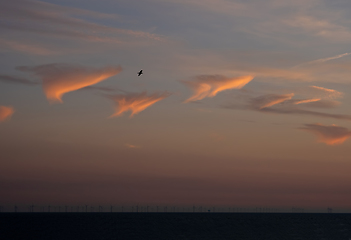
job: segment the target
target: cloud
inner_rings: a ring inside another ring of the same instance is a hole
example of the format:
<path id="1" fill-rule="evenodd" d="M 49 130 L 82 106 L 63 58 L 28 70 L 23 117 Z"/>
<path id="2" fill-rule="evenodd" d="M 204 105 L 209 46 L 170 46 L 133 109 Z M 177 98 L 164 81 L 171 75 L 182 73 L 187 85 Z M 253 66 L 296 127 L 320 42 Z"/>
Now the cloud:
<path id="1" fill-rule="evenodd" d="M 283 102 L 291 99 L 294 95 L 294 93 L 289 93 L 291 94 L 285 94 L 281 95 L 275 94 L 270 94 L 251 99 L 251 106 L 255 108 L 256 109 L 263 109 Z"/>
<path id="2" fill-rule="evenodd" d="M 14 108 L 11 106 L 0 106 L 0 122 L 2 122 L 6 120 L 9 120 L 13 114 L 14 112 Z"/>
<path id="3" fill-rule="evenodd" d="M 96 90 L 104 92 L 109 92 L 120 91 L 124 92 L 123 91 L 117 88 L 105 87 L 92 86 L 88 86 L 80 89 L 78 90 Z"/>
<path id="4" fill-rule="evenodd" d="M 32 45 L 11 40 L 12 41 L 1 39 L 0 40 L 1 47 L 6 47 L 16 51 L 21 52 L 27 53 L 35 55 L 50 55 L 58 53 L 54 51 L 47 48 L 41 47 L 36 45 Z"/>
<path id="5" fill-rule="evenodd" d="M 324 100 L 318 100 L 320 101 L 316 101 L 304 102 L 303 105 L 300 106 L 306 108 L 334 108 L 340 105 L 342 103 L 338 101 Z M 304 101 L 302 100 L 301 100 L 300 101 Z M 296 100 L 298 101 L 300 100 Z"/>
<path id="6" fill-rule="evenodd" d="M 164 39 L 159 36 L 145 32 L 122 29 L 101 25 L 77 18 L 79 16 L 108 19 L 116 19 L 120 18 L 119 16 L 74 8 L 60 6 L 55 4 L 45 3 L 40 1 L 26 0 L 16 0 L 15 2 L 11 1 L 3 1 L 0 11 L 3 21 L 0 21 L 0 28 L 4 33 L 13 32 L 24 32 L 56 37 L 74 38 L 85 41 L 104 42 L 128 42 L 126 38 L 131 37 L 161 41 Z"/>
<path id="7" fill-rule="evenodd" d="M 344 53 L 342 54 L 341 54 L 334 56 L 326 58 L 323 58 L 312 61 L 305 63 L 295 66 L 295 67 L 299 67 L 308 65 L 313 64 L 323 63 L 328 61 L 338 59 L 343 57 L 346 56 L 350 55 L 351 53 Z"/>
<path id="8" fill-rule="evenodd" d="M 351 38 L 351 33 L 347 26 L 340 25 L 336 23 L 333 23 L 333 21 L 326 18 L 323 18 L 306 15 L 295 15 L 290 18 L 283 21 L 287 28 L 294 28 L 302 30 L 307 34 L 313 35 L 317 37 L 324 38 L 333 41 L 349 41 Z M 334 57 L 321 59 L 316 61 L 328 61 L 333 59 L 340 58 L 340 54 Z"/>
<path id="9" fill-rule="evenodd" d="M 305 110 L 297 108 L 284 108 L 286 109 L 280 108 L 281 109 L 274 108 L 276 109 L 270 108 L 264 108 L 266 109 L 261 109 L 262 112 L 272 113 L 285 114 L 291 114 L 304 115 L 308 115 L 320 117 L 338 119 L 351 121 L 351 115 L 337 114 L 332 114 L 320 112 Z"/>
<path id="10" fill-rule="evenodd" d="M 119 66 L 112 66 L 100 68 L 98 69 L 66 64 L 55 64 L 50 64 L 33 67 L 28 67 L 24 66 L 20 67 L 17 67 L 18 70 L 26 72 L 30 72 L 40 77 L 42 81 L 44 91 L 48 100 L 53 103 L 56 102 L 62 102 L 62 96 L 66 93 L 80 89 L 92 85 L 96 84 L 104 80 L 121 72 L 122 68 Z"/>
<path id="11" fill-rule="evenodd" d="M 0 82 L 10 83 L 17 84 L 34 85 L 40 84 L 41 83 L 31 81 L 27 79 L 17 77 L 6 75 L 0 75 Z"/>
<path id="12" fill-rule="evenodd" d="M 231 105 L 227 105 L 223 106 L 224 108 L 246 110 L 250 110 L 262 112 L 267 113 L 286 114 L 307 115 L 319 117 L 330 118 L 351 121 L 351 115 L 339 114 L 332 114 L 314 111 L 302 109 L 305 108 L 333 108 L 339 105 L 341 103 L 337 101 L 331 101 L 325 100 L 313 101 L 317 99 L 300 100 L 290 99 L 295 95 L 292 93 L 290 94 L 269 94 L 249 99 L 247 104 Z M 300 104 L 296 104 L 296 102 L 300 102 Z"/>
<path id="13" fill-rule="evenodd" d="M 161 92 L 163 93 L 158 92 L 148 95 L 146 91 L 141 93 L 137 93 L 125 94 L 121 95 L 109 96 L 116 104 L 116 112 L 110 117 L 116 117 L 121 116 L 124 112 L 131 111 L 131 113 L 130 117 L 132 117 L 136 114 L 142 111 L 151 106 L 157 102 L 166 98 L 171 94 L 167 92 Z"/>
<path id="14" fill-rule="evenodd" d="M 323 125 L 318 123 L 316 124 L 305 124 L 305 127 L 303 127 L 299 128 L 299 129 L 307 131 L 317 135 L 319 143 L 320 142 L 322 142 L 331 145 L 341 144 L 348 139 L 351 135 L 351 131 L 350 131 L 346 128 L 335 125 L 334 124 L 329 126 Z"/>
<path id="15" fill-rule="evenodd" d="M 203 99 L 203 98 L 216 96 L 220 92 L 225 90 L 234 89 L 240 89 L 250 82 L 254 77 L 249 75 L 248 76 L 244 76 L 233 78 L 229 78 L 219 75 L 204 75 L 198 76 L 195 80 L 189 81 L 181 81 L 193 90 L 194 92 L 193 96 L 184 101 L 186 103 Z"/>
<path id="16" fill-rule="evenodd" d="M 331 99 L 339 98 L 343 96 L 343 93 L 333 89 L 323 88 L 325 87 L 314 86 L 310 86 L 310 88 L 311 88 L 318 91 L 323 93 L 327 95 L 328 98 L 333 98 Z"/>
<path id="17" fill-rule="evenodd" d="M 316 98 L 314 99 L 308 99 L 298 100 L 294 101 L 294 104 L 299 105 L 297 104 L 302 104 L 314 102 L 320 101 L 322 99 Z"/>

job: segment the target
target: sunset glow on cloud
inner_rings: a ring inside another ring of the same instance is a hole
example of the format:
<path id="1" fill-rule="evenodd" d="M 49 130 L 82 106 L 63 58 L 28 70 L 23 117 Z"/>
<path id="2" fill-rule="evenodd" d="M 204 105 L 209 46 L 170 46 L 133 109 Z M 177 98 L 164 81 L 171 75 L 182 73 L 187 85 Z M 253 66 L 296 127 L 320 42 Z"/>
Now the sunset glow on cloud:
<path id="1" fill-rule="evenodd" d="M 317 98 L 319 99 L 311 99 L 299 100 L 295 102 L 293 103 L 297 105 L 299 104 L 308 103 L 320 101 L 322 99 Z"/>
<path id="2" fill-rule="evenodd" d="M 323 88 L 325 87 L 313 86 L 309 86 L 314 89 L 322 92 L 328 95 L 327 96 L 327 97 L 332 98 L 339 98 L 343 96 L 343 93 L 333 89 Z"/>
<path id="3" fill-rule="evenodd" d="M 14 112 L 14 108 L 10 106 L 0 106 L 0 122 L 2 122 L 6 120 L 10 119 Z"/>
<path id="4" fill-rule="evenodd" d="M 311 132 L 312 133 L 316 135 L 317 135 L 319 143 L 320 142 L 322 142 L 329 145 L 334 145 L 341 144 L 347 140 L 351 135 L 351 131 L 350 131 L 346 128 L 335 125 L 334 124 L 329 126 L 316 123 L 318 124 L 305 124 L 305 127 L 300 128 L 300 129 Z"/>
<path id="5" fill-rule="evenodd" d="M 235 78 L 229 78 L 219 75 L 204 75 L 202 76 L 198 76 L 195 80 L 191 81 L 183 81 L 183 83 L 190 87 L 194 92 L 193 96 L 184 101 L 186 103 L 203 99 L 207 97 L 212 97 L 216 96 L 220 92 L 225 90 L 234 89 L 241 89 L 255 77 L 251 76 L 243 76 Z"/>
<path id="6" fill-rule="evenodd" d="M 253 207 L 282 208 L 280 212 L 290 211 L 292 206 L 325 211 L 328 205 L 336 212 L 351 212 L 351 88 L 350 82 L 351 70 L 351 1 L 301 0 L 296 1 L 282 0 L 129 0 L 0 0 L 0 52 L 2 61 L 0 65 L 0 106 L 0 173 L 0 212 L 14 211 L 14 206 L 25 212 L 31 204 L 36 212 L 49 206 L 62 207 L 71 205 L 98 207 L 116 206 L 113 211 L 129 206 L 152 207 L 161 206 L 188 207 L 214 207 L 219 211 L 221 206 L 240 208 Z M 144 74 L 137 76 L 142 68 Z"/>
<path id="7" fill-rule="evenodd" d="M 282 95 L 274 94 L 270 94 L 262 96 L 252 99 L 252 104 L 255 108 L 262 109 L 270 107 L 283 102 L 291 99 L 294 95 L 294 93 L 289 93 L 291 94 L 280 94 Z"/>
<path id="8" fill-rule="evenodd" d="M 79 66 L 64 64 L 49 64 L 33 67 L 18 67 L 17 69 L 22 71 L 31 72 L 38 76 L 42 79 L 43 89 L 45 93 L 47 98 L 51 103 L 58 102 L 62 103 L 62 96 L 66 93 L 78 90 L 82 88 L 96 84 L 104 80 L 121 72 L 122 68 L 119 66 L 115 66 L 100 68 L 91 68 Z"/>
<path id="9" fill-rule="evenodd" d="M 150 95 L 148 95 L 146 91 L 141 93 L 129 94 L 123 95 L 111 96 L 111 100 L 112 99 L 115 101 L 116 105 L 116 112 L 110 117 L 116 117 L 121 116 L 124 112 L 131 111 L 131 113 L 130 117 L 132 117 L 136 114 L 142 111 L 151 106 L 157 102 L 171 95 L 167 92 L 159 93 L 157 92 Z"/>

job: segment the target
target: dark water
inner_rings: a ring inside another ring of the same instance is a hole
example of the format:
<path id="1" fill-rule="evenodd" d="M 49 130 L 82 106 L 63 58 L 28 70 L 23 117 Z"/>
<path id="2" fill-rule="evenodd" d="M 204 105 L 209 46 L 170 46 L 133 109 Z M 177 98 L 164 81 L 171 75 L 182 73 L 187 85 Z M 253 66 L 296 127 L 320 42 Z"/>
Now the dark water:
<path id="1" fill-rule="evenodd" d="M 44 239 L 48 240 L 65 239 L 87 240 L 94 239 L 124 239 L 160 239 L 164 240 L 173 239 L 192 239 L 205 239 L 218 240 L 222 239 L 249 240 L 311 240 L 351 240 L 351 214 L 274 213 L 0 213 L 0 239 L 10 240 L 15 239 Z"/>

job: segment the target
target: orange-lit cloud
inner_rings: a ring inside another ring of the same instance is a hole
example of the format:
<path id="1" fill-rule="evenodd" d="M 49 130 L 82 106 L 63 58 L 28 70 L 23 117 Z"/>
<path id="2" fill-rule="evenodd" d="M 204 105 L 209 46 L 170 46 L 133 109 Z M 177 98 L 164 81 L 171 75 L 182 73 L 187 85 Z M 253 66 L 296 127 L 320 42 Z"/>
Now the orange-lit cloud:
<path id="1" fill-rule="evenodd" d="M 322 99 L 317 98 L 315 99 L 310 99 L 298 100 L 293 103 L 297 105 L 299 104 L 308 103 L 320 101 Z"/>
<path id="2" fill-rule="evenodd" d="M 318 124 L 305 124 L 305 127 L 299 128 L 306 131 L 308 131 L 318 136 L 318 141 L 321 142 L 325 143 L 329 145 L 334 145 L 341 144 L 348 139 L 351 135 L 351 131 L 350 131 L 346 128 L 335 125 L 334 124 L 329 126 L 316 123 Z"/>
<path id="3" fill-rule="evenodd" d="M 83 88 L 89 86 L 96 84 L 104 80 L 121 72 L 122 68 L 119 66 L 115 66 L 105 67 L 98 69 L 79 66 L 75 66 L 66 64 L 49 64 L 33 67 L 19 67 L 16 69 L 23 71 L 31 72 L 38 76 L 42 79 L 43 89 L 45 93 L 47 98 L 51 103 L 58 102 L 62 102 L 62 96 L 66 93 L 78 90 Z"/>
<path id="4" fill-rule="evenodd" d="M 274 94 L 270 94 L 262 96 L 252 99 L 251 103 L 255 109 L 262 109 L 267 108 L 272 106 L 283 102 L 291 99 L 294 95 L 294 93 L 289 93 L 291 94 L 280 94 L 282 95 Z"/>
<path id="5" fill-rule="evenodd" d="M 14 112 L 14 108 L 10 106 L 0 106 L 0 122 L 2 122 L 6 120 L 9 120 L 13 114 Z"/>
<path id="6" fill-rule="evenodd" d="M 131 113 L 130 117 L 132 117 L 136 114 L 142 111 L 151 106 L 157 102 L 171 95 L 167 92 L 159 93 L 157 92 L 150 95 L 147 94 L 147 92 L 141 92 L 143 93 L 128 94 L 112 96 L 109 97 L 114 100 L 117 106 L 116 107 L 116 112 L 110 117 L 117 117 L 123 114 L 124 112 L 131 111 Z"/>
<path id="7" fill-rule="evenodd" d="M 254 77 L 249 75 L 235 78 L 229 78 L 219 75 L 205 75 L 201 76 L 198 76 L 195 80 L 191 81 L 181 81 L 185 84 L 191 88 L 194 92 L 193 96 L 184 101 L 186 103 L 203 99 L 203 98 L 216 96 L 220 92 L 225 90 L 234 89 L 240 89 L 250 82 Z"/>
<path id="8" fill-rule="evenodd" d="M 338 98 L 339 98 L 343 96 L 343 93 L 333 89 L 323 88 L 325 87 L 314 86 L 310 86 L 310 88 L 323 92 L 323 93 L 328 95 L 326 96 L 333 99 Z"/>

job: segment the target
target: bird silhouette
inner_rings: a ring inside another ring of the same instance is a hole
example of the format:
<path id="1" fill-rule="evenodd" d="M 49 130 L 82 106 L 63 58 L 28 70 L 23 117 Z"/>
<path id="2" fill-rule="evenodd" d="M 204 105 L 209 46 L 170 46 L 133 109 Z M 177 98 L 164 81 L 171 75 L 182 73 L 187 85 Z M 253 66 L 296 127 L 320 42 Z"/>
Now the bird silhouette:
<path id="1" fill-rule="evenodd" d="M 143 70 L 142 69 L 138 72 L 138 76 L 141 76 L 143 74 Z"/>

